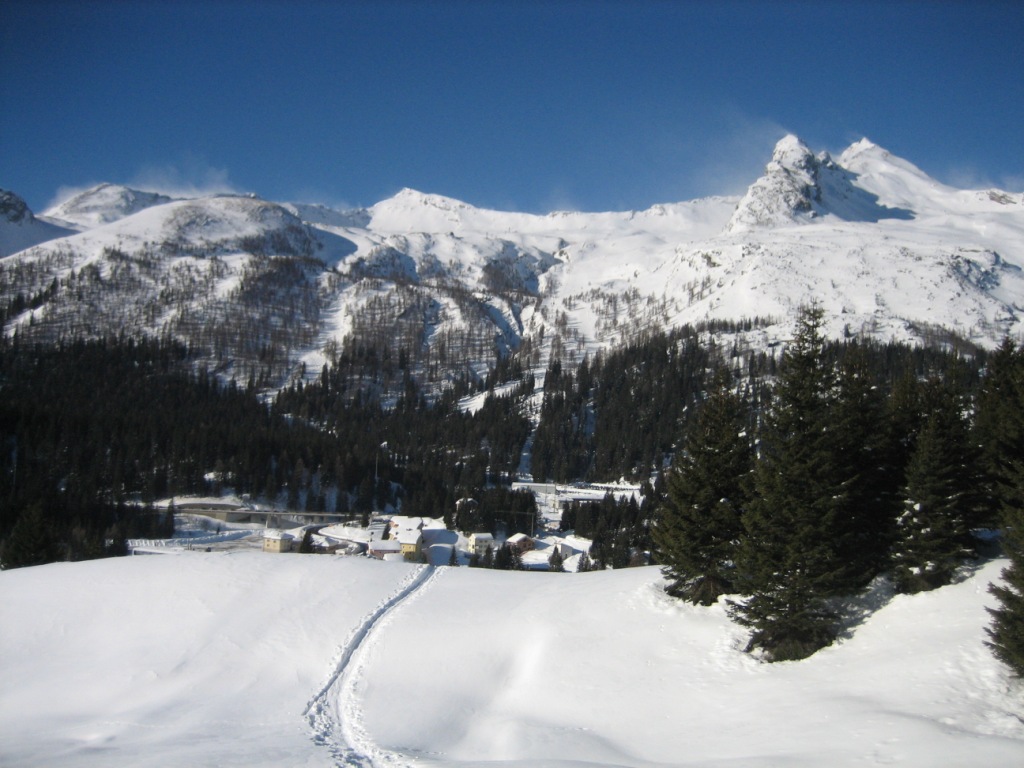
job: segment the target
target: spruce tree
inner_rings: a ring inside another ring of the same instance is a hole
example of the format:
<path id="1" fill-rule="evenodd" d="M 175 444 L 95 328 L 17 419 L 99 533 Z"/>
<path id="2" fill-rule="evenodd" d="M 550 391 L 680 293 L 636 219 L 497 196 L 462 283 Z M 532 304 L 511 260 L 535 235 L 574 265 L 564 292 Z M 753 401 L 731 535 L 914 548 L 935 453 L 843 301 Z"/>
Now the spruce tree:
<path id="1" fill-rule="evenodd" d="M 657 558 L 670 582 L 666 589 L 670 594 L 695 604 L 712 605 L 721 595 L 733 592 L 733 568 L 737 543 L 743 531 L 741 516 L 747 498 L 746 485 L 753 466 L 753 454 L 746 428 L 747 406 L 731 389 L 730 375 L 724 370 L 717 375 L 711 390 L 687 434 L 682 448 L 667 479 L 667 497 L 661 507 L 652 533 Z"/>
<path id="2" fill-rule="evenodd" d="M 886 401 L 877 385 L 864 348 L 856 343 L 844 348 L 840 368 L 836 401 L 832 407 L 832 436 L 830 449 L 835 457 L 836 480 L 842 484 L 845 509 L 837 509 L 835 536 L 837 558 L 849 564 L 847 590 L 857 590 L 888 569 L 888 559 L 895 534 L 895 521 L 899 513 L 899 495 L 903 466 L 892 463 L 897 451 L 897 442 L 886 415 Z"/>
<path id="3" fill-rule="evenodd" d="M 548 570 L 552 572 L 558 572 L 560 573 L 565 571 L 564 564 L 564 559 L 557 545 L 552 547 L 552 553 L 548 559 Z"/>
<path id="4" fill-rule="evenodd" d="M 838 616 L 827 599 L 848 590 L 858 579 L 849 565 L 838 557 L 837 531 L 845 530 L 846 494 L 843 472 L 838 470 L 831 408 L 835 400 L 835 376 L 823 353 L 822 310 L 814 306 L 800 312 L 796 337 L 784 354 L 779 369 L 779 379 L 761 436 L 761 455 L 754 471 L 754 491 L 742 518 L 745 534 L 737 553 L 737 584 L 747 599 L 731 603 L 731 618 L 752 630 L 748 650 L 761 649 L 769 662 L 803 658 L 834 641 Z"/>
<path id="5" fill-rule="evenodd" d="M 1005 339 L 999 348 L 988 357 L 985 374 L 979 386 L 972 442 L 978 447 L 987 504 L 983 510 L 984 514 L 979 523 L 991 527 L 1000 527 L 1005 506 L 1002 502 L 1006 489 L 1014 484 L 1007 470 L 1007 461 L 1012 462 L 1015 447 L 1021 439 L 1021 403 L 1019 399 L 1017 376 L 1021 365 L 1022 353 L 1011 340 Z"/>
<path id="6" fill-rule="evenodd" d="M 588 572 L 593 570 L 593 564 L 587 552 L 583 552 L 580 556 L 577 567 L 577 572 L 579 573 Z"/>
<path id="7" fill-rule="evenodd" d="M 929 405 L 906 472 L 904 510 L 897 523 L 897 538 L 893 554 L 893 582 L 898 593 L 913 593 L 930 590 L 950 583 L 962 560 L 973 555 L 969 523 L 976 501 L 972 490 L 978 478 L 974 456 L 969 443 L 967 425 L 962 415 L 963 407 L 962 396 L 947 383 L 931 382 L 926 400 Z"/>
<path id="8" fill-rule="evenodd" d="M 1018 677 L 1024 677 L 1024 351 L 1011 348 L 1003 363 L 1006 367 L 1002 401 L 998 405 L 1006 408 L 992 457 L 992 472 L 995 482 L 994 488 L 1002 521 L 1002 549 L 1010 564 L 1002 572 L 1003 584 L 991 584 L 989 588 L 1001 605 L 990 610 L 993 624 L 987 629 L 990 640 L 988 644 L 996 657 L 1006 664 Z"/>

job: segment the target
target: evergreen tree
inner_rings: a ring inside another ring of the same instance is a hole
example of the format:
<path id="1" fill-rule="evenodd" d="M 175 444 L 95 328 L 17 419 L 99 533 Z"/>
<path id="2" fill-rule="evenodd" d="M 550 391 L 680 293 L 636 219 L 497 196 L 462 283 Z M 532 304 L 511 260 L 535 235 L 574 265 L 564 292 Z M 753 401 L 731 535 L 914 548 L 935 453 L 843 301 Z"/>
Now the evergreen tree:
<path id="1" fill-rule="evenodd" d="M 846 494 L 842 472 L 837 471 L 831 408 L 835 400 L 835 374 L 823 354 L 822 309 L 813 306 L 800 312 L 797 335 L 781 360 L 778 383 L 762 435 L 761 456 L 754 471 L 754 493 L 743 515 L 745 535 L 737 553 L 737 583 L 746 600 L 731 603 L 731 618 L 753 631 L 747 650 L 762 649 L 767 660 L 778 661 L 803 658 L 834 641 L 837 616 L 827 599 L 848 589 L 857 578 L 837 555 L 837 532 L 845 529 Z"/>
<path id="2" fill-rule="evenodd" d="M 587 552 L 583 552 L 580 556 L 578 563 L 577 569 L 577 573 L 590 572 L 593 568 L 592 562 Z"/>
<path id="3" fill-rule="evenodd" d="M 505 545 L 509 552 L 509 570 L 524 570 L 525 568 L 522 558 L 522 554 L 518 547 L 507 545 Z"/>
<path id="4" fill-rule="evenodd" d="M 838 482 L 842 484 L 845 507 L 837 510 L 837 525 L 834 533 L 837 558 L 849 564 L 849 591 L 859 589 L 888 568 L 888 559 L 895 533 L 895 520 L 899 513 L 899 494 L 903 466 L 893 462 L 896 452 L 895 436 L 886 417 L 886 401 L 876 381 L 864 348 L 854 343 L 846 348 L 840 367 L 837 397 L 832 409 L 832 437 L 830 441 Z"/>
<path id="5" fill-rule="evenodd" d="M 1007 338 L 987 360 L 986 373 L 979 387 L 972 441 L 978 449 L 984 485 L 986 505 L 978 524 L 998 528 L 1002 522 L 1001 517 L 1006 507 L 1004 501 L 1005 491 L 1015 485 L 1008 464 L 1012 464 L 1015 449 L 1024 438 L 1017 378 L 1020 374 L 1021 361 L 1024 354 Z"/>
<path id="6" fill-rule="evenodd" d="M 995 480 L 995 492 L 1002 520 L 1002 549 L 1010 564 L 1002 572 L 1003 584 L 990 584 L 989 588 L 1001 605 L 991 610 L 992 624 L 987 630 L 990 638 L 989 645 L 995 656 L 1003 662 L 1018 676 L 1024 677 L 1024 352 L 1013 348 L 1003 362 L 1008 370 L 1000 373 L 1005 375 L 999 407 L 1005 407 L 1004 415 L 1005 421 L 1000 427 L 997 442 L 997 448 L 992 459 L 992 475 Z"/>
<path id="7" fill-rule="evenodd" d="M 548 570 L 552 572 L 565 572 L 564 563 L 564 559 L 557 545 L 552 547 L 552 553 L 548 559 Z"/>
<path id="8" fill-rule="evenodd" d="M 62 559 L 62 552 L 50 525 L 45 519 L 39 505 L 33 505 L 20 515 L 7 538 L 0 547 L 0 567 L 8 569 L 45 564 Z"/>
<path id="9" fill-rule="evenodd" d="M 495 552 L 493 560 L 493 568 L 497 570 L 509 570 L 513 569 L 513 549 L 506 543 Z"/>
<path id="10" fill-rule="evenodd" d="M 448 565 L 452 567 L 459 567 L 457 548 L 453 545 L 451 549 Z"/>
<path id="11" fill-rule="evenodd" d="M 931 382 L 927 399 L 931 403 L 916 442 L 906 473 L 904 511 L 898 521 L 897 539 L 893 555 L 893 580 L 897 592 L 912 593 L 930 590 L 950 583 L 956 570 L 965 558 L 974 555 L 968 526 L 975 498 L 971 490 L 977 481 L 977 473 L 968 441 L 967 425 L 962 415 L 962 399 L 949 383 Z"/>
<path id="12" fill-rule="evenodd" d="M 986 629 L 990 639 L 987 643 L 997 658 L 1004 663 L 1019 677 L 1024 677 L 1024 508 L 1018 507 L 1012 515 L 1014 524 L 1003 532 L 1002 550 L 1011 562 L 1002 572 L 1003 584 L 990 584 L 989 590 L 999 601 L 999 607 L 988 609 L 992 616 L 992 625 Z M 1020 469 L 1024 473 L 1024 464 Z"/>
<path id="13" fill-rule="evenodd" d="M 657 558 L 663 565 L 663 572 L 670 581 L 667 592 L 695 604 L 712 605 L 721 594 L 733 592 L 732 574 L 737 544 L 743 530 L 741 516 L 747 495 L 745 486 L 753 466 L 753 453 L 746 430 L 747 408 L 742 399 L 731 390 L 729 373 L 722 371 L 716 378 L 713 388 L 688 432 L 683 447 L 667 480 L 667 498 L 661 507 L 652 533 Z"/>

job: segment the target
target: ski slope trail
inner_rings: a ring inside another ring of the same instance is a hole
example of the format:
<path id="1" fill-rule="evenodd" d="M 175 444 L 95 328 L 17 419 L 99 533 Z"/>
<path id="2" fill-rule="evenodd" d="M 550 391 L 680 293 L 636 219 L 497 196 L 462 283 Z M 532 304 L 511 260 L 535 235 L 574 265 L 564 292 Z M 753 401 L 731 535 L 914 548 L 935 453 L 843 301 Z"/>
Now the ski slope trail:
<path id="1" fill-rule="evenodd" d="M 307 706 L 304 714 L 311 729 L 314 742 L 329 749 L 338 766 L 358 766 L 362 768 L 376 768 L 412 765 L 402 755 L 382 749 L 373 743 L 362 724 L 362 712 L 358 698 L 361 680 L 365 665 L 365 654 L 373 644 L 374 638 L 393 618 L 398 609 L 417 597 L 445 569 L 424 565 L 413 571 L 401 584 L 398 589 L 362 619 L 343 644 L 334 662 L 332 672 L 324 685 Z"/>

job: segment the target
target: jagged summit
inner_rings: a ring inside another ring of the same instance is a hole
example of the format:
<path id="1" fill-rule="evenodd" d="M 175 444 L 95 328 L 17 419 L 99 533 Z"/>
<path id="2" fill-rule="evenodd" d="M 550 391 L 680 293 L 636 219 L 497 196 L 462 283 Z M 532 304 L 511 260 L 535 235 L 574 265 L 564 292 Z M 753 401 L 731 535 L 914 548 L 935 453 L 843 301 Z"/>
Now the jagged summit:
<path id="1" fill-rule="evenodd" d="M 867 174 L 871 177 L 877 174 L 881 166 L 888 166 L 890 177 L 895 173 L 912 174 L 918 179 L 928 179 L 925 175 L 909 163 L 902 165 L 891 158 L 889 153 L 866 139 L 859 141 L 843 152 L 837 162 L 826 151 L 816 155 L 795 135 L 788 135 L 778 142 L 763 175 L 750 187 L 738 206 L 727 228 L 733 234 L 810 222 L 824 216 L 830 216 L 843 221 L 877 222 L 886 219 L 908 219 L 914 216 L 913 196 L 900 197 L 896 206 L 883 202 L 880 195 L 862 182 L 861 177 Z"/>
<path id="2" fill-rule="evenodd" d="M 0 220 L 13 223 L 17 223 L 27 219 L 34 218 L 32 213 L 23 199 L 15 193 L 0 188 Z"/>
<path id="3" fill-rule="evenodd" d="M 791 224 L 803 217 L 809 218 L 817 214 L 816 206 L 821 200 L 821 190 L 818 184 L 820 163 L 803 141 L 791 134 L 781 139 L 777 144 L 762 176 L 751 185 L 739 204 L 727 228 L 729 232 L 743 232 L 758 228 Z"/>
<path id="4" fill-rule="evenodd" d="M 68 235 L 72 231 L 39 219 L 35 216 L 23 199 L 14 193 L 0 188 L 0 258 L 4 257 L 33 246 Z"/>

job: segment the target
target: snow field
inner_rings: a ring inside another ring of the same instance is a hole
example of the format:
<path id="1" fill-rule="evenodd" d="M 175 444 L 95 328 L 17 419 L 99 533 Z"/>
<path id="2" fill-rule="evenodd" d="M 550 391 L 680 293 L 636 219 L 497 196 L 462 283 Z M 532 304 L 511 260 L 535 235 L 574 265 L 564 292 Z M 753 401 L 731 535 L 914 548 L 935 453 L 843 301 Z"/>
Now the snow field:
<path id="1" fill-rule="evenodd" d="M 1012 680 L 984 646 L 989 582 L 997 579 L 1005 561 L 986 562 L 961 582 L 925 595 L 891 597 L 881 588 L 866 601 L 873 609 L 835 645 L 800 663 L 762 664 L 742 651 L 747 635 L 727 618 L 724 603 L 701 609 L 666 597 L 656 567 L 568 575 L 422 567 L 329 556 L 185 553 L 179 557 L 134 557 L 0 572 L 0 764 L 7 766 L 335 766 L 774 766 L 1014 766 L 1024 764 L 1024 685 Z"/>

